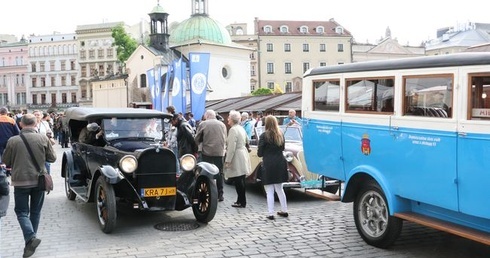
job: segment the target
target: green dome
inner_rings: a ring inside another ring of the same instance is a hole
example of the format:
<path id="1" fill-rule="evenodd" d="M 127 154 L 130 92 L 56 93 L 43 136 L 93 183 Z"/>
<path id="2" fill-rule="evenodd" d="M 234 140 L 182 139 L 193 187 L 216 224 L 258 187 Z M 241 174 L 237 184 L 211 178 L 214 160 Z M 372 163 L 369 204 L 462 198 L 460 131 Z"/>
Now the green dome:
<path id="1" fill-rule="evenodd" d="M 158 4 L 158 5 L 154 7 L 150 13 L 150 14 L 157 13 L 166 13 L 166 12 L 163 8 L 163 7 Z"/>
<path id="2" fill-rule="evenodd" d="M 200 39 L 208 42 L 222 44 L 231 44 L 231 38 L 229 32 L 220 24 L 216 21 L 209 17 L 205 15 L 195 15 L 190 18 L 184 21 L 177 26 L 174 30 L 170 32 L 170 44 L 177 45 Z"/>

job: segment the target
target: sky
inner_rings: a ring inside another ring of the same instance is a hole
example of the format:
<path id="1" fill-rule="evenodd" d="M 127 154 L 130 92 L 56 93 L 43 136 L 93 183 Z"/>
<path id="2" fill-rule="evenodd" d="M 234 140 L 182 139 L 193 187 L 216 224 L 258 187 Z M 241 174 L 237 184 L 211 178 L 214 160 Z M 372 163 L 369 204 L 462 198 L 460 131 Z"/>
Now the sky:
<path id="1" fill-rule="evenodd" d="M 224 26 L 234 22 L 243 23 L 248 23 L 249 33 L 253 33 L 253 22 L 256 17 L 261 20 L 325 21 L 332 18 L 352 34 L 357 43 L 374 43 L 385 35 L 386 29 L 390 28 L 392 38 L 396 38 L 400 44 L 418 46 L 421 42 L 436 38 L 436 31 L 440 28 L 455 26 L 462 27 L 469 22 L 480 23 L 490 23 L 490 15 L 481 0 L 468 0 L 455 2 L 449 1 L 445 2 L 425 0 L 398 1 L 394 0 L 335 0 L 246 0 L 242 1 L 232 0 L 208 0 L 209 16 Z M 129 25 L 133 25 L 142 20 L 149 21 L 148 13 L 156 6 L 158 0 L 3 0 L 0 18 L 0 34 L 10 34 L 19 37 L 33 35 L 48 35 L 54 32 L 65 33 L 74 33 L 78 25 L 96 24 L 106 22 L 124 22 Z M 169 15 L 168 19 L 169 23 L 182 21 L 189 18 L 191 13 L 191 0 L 160 0 L 160 4 Z"/>

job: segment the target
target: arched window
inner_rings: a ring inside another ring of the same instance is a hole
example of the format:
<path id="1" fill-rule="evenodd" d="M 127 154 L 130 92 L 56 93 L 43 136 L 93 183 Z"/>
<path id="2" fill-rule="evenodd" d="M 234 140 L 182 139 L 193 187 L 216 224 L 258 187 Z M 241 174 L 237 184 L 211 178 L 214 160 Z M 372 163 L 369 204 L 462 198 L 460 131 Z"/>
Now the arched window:
<path id="1" fill-rule="evenodd" d="M 272 33 L 273 32 L 272 27 L 273 26 L 267 25 L 265 27 L 264 25 L 264 29 L 263 27 L 265 33 Z"/>
<path id="2" fill-rule="evenodd" d="M 289 31 L 288 26 L 284 25 L 283 24 L 280 28 L 280 32 L 283 33 L 288 33 Z"/>
<path id="3" fill-rule="evenodd" d="M 306 26 L 301 26 L 300 28 L 300 32 L 304 34 L 308 33 L 308 27 Z"/>
<path id="4" fill-rule="evenodd" d="M 322 34 L 326 31 L 325 30 L 323 26 L 319 26 L 316 28 L 316 32 L 319 34 Z"/>

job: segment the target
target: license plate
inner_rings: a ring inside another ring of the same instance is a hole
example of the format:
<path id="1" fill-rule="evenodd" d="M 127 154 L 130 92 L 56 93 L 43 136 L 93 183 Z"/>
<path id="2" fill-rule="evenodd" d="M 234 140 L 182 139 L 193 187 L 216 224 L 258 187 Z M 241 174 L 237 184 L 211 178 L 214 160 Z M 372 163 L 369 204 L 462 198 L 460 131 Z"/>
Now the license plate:
<path id="1" fill-rule="evenodd" d="M 141 191 L 141 196 L 144 197 L 152 197 L 167 196 L 171 196 L 176 195 L 176 187 L 166 187 L 162 188 L 142 188 Z"/>

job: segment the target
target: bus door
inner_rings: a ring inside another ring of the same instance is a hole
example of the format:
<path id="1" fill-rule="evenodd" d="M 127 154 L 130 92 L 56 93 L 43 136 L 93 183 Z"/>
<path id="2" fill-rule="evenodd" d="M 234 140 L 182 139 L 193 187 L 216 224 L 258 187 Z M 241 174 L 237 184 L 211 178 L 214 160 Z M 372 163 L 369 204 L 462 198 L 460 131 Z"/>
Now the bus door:
<path id="1" fill-rule="evenodd" d="M 464 81 L 462 85 L 470 83 L 469 97 L 463 95 L 460 103 L 466 103 L 466 100 L 471 101 L 467 104 L 469 111 L 464 113 L 458 127 L 458 178 L 457 180 L 459 192 L 459 206 L 462 213 L 485 218 L 490 220 L 490 206 L 488 203 L 490 196 L 490 163 L 487 159 L 490 155 L 490 73 L 470 74 L 468 78 L 468 82 Z M 466 106 L 461 109 L 466 111 Z"/>
<path id="2" fill-rule="evenodd" d="M 340 80 L 330 80 L 326 81 L 319 81 L 313 82 L 313 88 L 314 102 L 305 106 L 312 107 L 308 110 L 303 110 L 303 116 L 309 119 L 303 119 L 303 146 L 307 165 L 309 171 L 336 179 L 345 180 L 345 176 L 342 159 L 341 136 L 341 118 L 339 113 L 340 107 Z"/>

